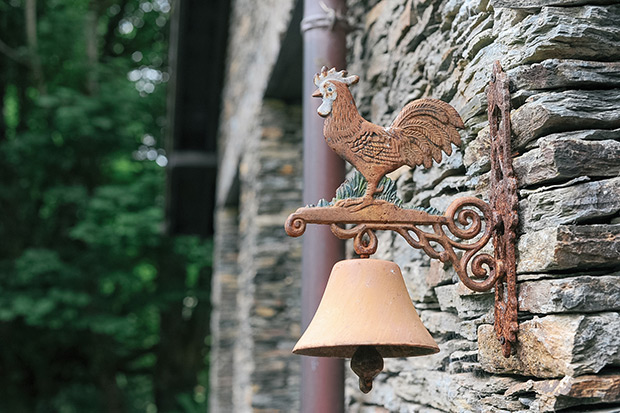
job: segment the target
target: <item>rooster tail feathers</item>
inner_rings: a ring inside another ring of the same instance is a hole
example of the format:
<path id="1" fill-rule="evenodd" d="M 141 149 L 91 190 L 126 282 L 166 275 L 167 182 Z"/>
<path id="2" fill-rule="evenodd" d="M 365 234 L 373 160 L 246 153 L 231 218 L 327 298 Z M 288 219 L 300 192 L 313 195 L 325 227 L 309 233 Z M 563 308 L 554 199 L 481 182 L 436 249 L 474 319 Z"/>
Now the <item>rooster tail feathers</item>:
<path id="1" fill-rule="evenodd" d="M 413 101 L 405 106 L 394 121 L 391 127 L 404 127 L 410 121 L 419 116 L 428 116 L 434 118 L 441 123 L 445 125 L 460 129 L 464 128 L 463 122 L 457 111 L 449 104 L 437 99 L 426 98 Z"/>
<path id="2" fill-rule="evenodd" d="M 423 165 L 427 168 L 432 166 L 432 161 L 440 162 L 442 158 L 442 151 L 449 155 L 452 153 L 452 144 L 461 145 L 461 138 L 457 128 L 464 128 L 463 122 L 457 111 L 448 103 L 435 99 L 421 99 L 412 102 L 404 107 L 392 124 L 390 130 L 399 137 L 401 157 L 409 166 Z"/>

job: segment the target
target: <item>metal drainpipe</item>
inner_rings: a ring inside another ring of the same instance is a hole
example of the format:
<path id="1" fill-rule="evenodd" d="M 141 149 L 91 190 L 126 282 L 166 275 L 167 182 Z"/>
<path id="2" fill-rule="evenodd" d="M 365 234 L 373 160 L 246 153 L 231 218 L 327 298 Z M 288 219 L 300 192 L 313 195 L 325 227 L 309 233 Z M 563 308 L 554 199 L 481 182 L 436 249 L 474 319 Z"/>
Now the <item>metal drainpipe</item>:
<path id="1" fill-rule="evenodd" d="M 331 151 L 324 141 L 323 128 L 323 119 L 316 113 L 321 100 L 309 97 L 316 88 L 312 81 L 313 77 L 322 66 L 335 67 L 339 70 L 344 69 L 346 64 L 346 23 L 339 18 L 346 10 L 345 0 L 304 0 L 304 17 L 302 24 L 304 55 L 303 82 L 303 123 L 304 149 L 303 156 L 304 178 L 303 199 L 305 204 L 316 204 L 321 197 L 329 200 L 334 196 L 336 188 L 343 182 L 345 174 L 344 161 Z M 334 237 L 327 226 L 308 226 L 303 238 L 302 277 L 302 325 L 303 331 L 307 327 L 316 311 L 333 265 L 344 257 L 344 247 L 343 242 Z M 303 413 L 339 413 L 344 411 L 344 362 L 339 359 L 308 357 L 302 356 L 301 407 Z"/>

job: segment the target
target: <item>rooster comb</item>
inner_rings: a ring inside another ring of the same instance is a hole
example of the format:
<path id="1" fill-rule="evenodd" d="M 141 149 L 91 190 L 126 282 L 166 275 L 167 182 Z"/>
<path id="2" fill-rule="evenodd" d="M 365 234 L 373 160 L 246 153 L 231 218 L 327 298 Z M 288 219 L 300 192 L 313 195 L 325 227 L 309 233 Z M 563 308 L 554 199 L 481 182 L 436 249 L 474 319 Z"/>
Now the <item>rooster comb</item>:
<path id="1" fill-rule="evenodd" d="M 357 83 L 359 80 L 359 76 L 355 75 L 349 76 L 346 70 L 342 70 L 338 72 L 333 68 L 328 70 L 326 66 L 323 66 L 320 72 L 314 76 L 314 82 L 317 87 L 319 87 L 321 83 L 327 80 L 332 80 L 342 82 L 348 86 Z"/>

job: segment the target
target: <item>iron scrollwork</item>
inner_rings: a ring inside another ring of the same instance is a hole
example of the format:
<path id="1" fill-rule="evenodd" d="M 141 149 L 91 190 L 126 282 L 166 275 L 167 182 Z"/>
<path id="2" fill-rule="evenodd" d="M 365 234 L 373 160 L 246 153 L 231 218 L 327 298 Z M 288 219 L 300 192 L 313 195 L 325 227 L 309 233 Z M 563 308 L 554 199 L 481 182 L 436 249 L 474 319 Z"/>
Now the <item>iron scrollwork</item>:
<path id="1" fill-rule="evenodd" d="M 491 208 L 486 202 L 474 197 L 463 197 L 454 201 L 444 215 L 432 215 L 423 211 L 400 208 L 390 203 L 377 201 L 373 205 L 354 213 L 350 209 L 336 206 L 326 207 L 301 208 L 289 216 L 285 228 L 288 235 L 297 237 L 303 234 L 308 223 L 317 224 L 328 224 L 335 236 L 341 239 L 353 239 L 355 251 L 361 258 L 366 258 L 375 253 L 379 242 L 374 232 L 378 230 L 390 230 L 399 234 L 412 248 L 421 249 L 431 258 L 438 259 L 445 263 L 451 263 L 462 282 L 469 288 L 475 291 L 486 291 L 495 285 L 499 273 L 494 258 L 488 254 L 479 252 L 491 238 L 493 225 Z M 424 225 L 430 227 L 432 231 L 423 230 Z M 354 226 L 350 228 L 342 227 L 348 224 Z M 458 249 L 463 254 L 457 254 Z"/>

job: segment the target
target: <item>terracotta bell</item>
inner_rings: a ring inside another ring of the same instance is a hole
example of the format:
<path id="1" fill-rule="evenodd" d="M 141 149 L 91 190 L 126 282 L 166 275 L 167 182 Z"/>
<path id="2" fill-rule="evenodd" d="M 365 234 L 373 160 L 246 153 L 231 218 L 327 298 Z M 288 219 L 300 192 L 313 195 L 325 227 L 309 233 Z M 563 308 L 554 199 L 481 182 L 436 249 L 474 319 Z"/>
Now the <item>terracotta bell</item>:
<path id="1" fill-rule="evenodd" d="M 334 265 L 323 296 L 313 319 L 293 350 L 295 354 L 320 357 L 352 358 L 351 367 L 360 378 L 360 389 L 366 394 L 372 387 L 372 380 L 383 368 L 383 357 L 406 357 L 427 355 L 437 353 L 439 349 L 436 343 L 422 323 L 410 299 L 400 268 L 393 262 L 367 258 L 340 261 Z"/>

